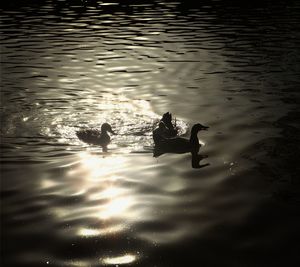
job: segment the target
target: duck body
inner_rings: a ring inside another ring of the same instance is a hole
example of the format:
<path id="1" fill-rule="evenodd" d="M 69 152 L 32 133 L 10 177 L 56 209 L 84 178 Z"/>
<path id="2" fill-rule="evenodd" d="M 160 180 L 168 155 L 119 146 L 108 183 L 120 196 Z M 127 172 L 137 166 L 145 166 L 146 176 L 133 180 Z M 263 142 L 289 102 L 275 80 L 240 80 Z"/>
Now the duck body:
<path id="1" fill-rule="evenodd" d="M 114 134 L 111 127 L 108 123 L 104 123 L 101 127 L 101 131 L 100 131 L 96 129 L 88 129 L 77 131 L 76 134 L 79 139 L 84 142 L 90 144 L 102 146 L 104 148 L 106 148 L 108 144 L 109 144 L 111 139 L 108 133 L 107 132 L 113 133 Z"/>
<path id="2" fill-rule="evenodd" d="M 206 130 L 209 128 L 200 124 L 196 124 L 192 127 L 190 139 L 185 138 L 181 137 L 167 138 L 163 135 L 164 131 L 163 127 L 159 128 L 158 128 L 156 132 L 154 130 L 153 135 L 153 137 L 155 145 L 154 150 L 154 157 L 157 157 L 165 153 L 175 153 L 179 154 L 184 153 L 189 153 L 189 152 L 195 155 L 198 154 L 200 147 L 199 140 L 197 136 L 197 135 L 200 130 Z"/>
<path id="3" fill-rule="evenodd" d="M 96 129 L 87 129 L 85 130 L 84 130 L 76 132 L 77 137 L 83 142 L 95 145 L 108 145 L 110 142 L 110 137 L 106 132 L 104 133 L 100 133 L 102 132 Z"/>
<path id="4" fill-rule="evenodd" d="M 177 138 L 170 138 L 161 140 L 158 144 L 157 144 L 159 148 L 167 153 L 179 153 L 177 154 L 191 152 L 193 148 L 193 146 L 192 142 L 188 139 L 180 137 L 175 137 Z M 199 141 L 198 144 L 195 145 L 200 147 Z M 197 150 L 197 147 L 194 149 Z"/>

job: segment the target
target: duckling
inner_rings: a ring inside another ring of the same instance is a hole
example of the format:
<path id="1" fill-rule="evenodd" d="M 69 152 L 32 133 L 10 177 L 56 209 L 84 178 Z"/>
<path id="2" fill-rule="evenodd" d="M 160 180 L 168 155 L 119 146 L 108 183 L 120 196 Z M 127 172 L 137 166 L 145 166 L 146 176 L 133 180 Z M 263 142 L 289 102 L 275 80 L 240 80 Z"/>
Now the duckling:
<path id="1" fill-rule="evenodd" d="M 111 127 L 111 125 L 107 123 L 103 123 L 101 127 L 101 131 L 100 131 L 96 129 L 89 129 L 78 131 L 76 133 L 77 137 L 82 141 L 89 144 L 100 145 L 103 149 L 103 151 L 107 151 L 107 146 L 110 142 L 110 137 L 107 132 L 109 132 L 113 134 L 115 134 Z"/>
<path id="2" fill-rule="evenodd" d="M 199 123 L 197 124 L 196 124 L 192 127 L 190 139 L 188 139 L 180 137 L 170 138 L 166 138 L 162 135 L 159 136 L 159 138 L 153 136 L 154 142 L 155 142 L 154 153 L 154 157 L 157 157 L 165 153 L 178 153 L 178 154 L 191 152 L 193 156 L 194 155 L 197 155 L 199 151 L 200 147 L 199 141 L 197 135 L 200 130 L 206 130 L 210 127 L 204 126 L 203 125 Z"/>

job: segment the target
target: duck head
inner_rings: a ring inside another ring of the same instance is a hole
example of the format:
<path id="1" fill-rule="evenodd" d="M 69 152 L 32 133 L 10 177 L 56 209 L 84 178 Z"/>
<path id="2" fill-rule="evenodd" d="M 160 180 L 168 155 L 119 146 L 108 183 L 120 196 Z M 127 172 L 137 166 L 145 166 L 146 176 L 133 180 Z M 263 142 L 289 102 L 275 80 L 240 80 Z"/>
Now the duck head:
<path id="1" fill-rule="evenodd" d="M 192 136 L 193 134 L 197 134 L 199 131 L 203 130 L 207 130 L 209 127 L 203 125 L 199 123 L 194 125 L 193 126 L 191 132 Z"/>
<path id="2" fill-rule="evenodd" d="M 162 121 L 167 124 L 170 123 L 171 123 L 172 119 L 172 117 L 171 113 L 167 112 L 168 113 L 164 113 L 161 120 Z"/>
<path id="3" fill-rule="evenodd" d="M 115 133 L 112 129 L 110 124 L 106 123 L 103 123 L 101 127 L 101 132 L 109 132 L 113 134 L 115 134 Z"/>

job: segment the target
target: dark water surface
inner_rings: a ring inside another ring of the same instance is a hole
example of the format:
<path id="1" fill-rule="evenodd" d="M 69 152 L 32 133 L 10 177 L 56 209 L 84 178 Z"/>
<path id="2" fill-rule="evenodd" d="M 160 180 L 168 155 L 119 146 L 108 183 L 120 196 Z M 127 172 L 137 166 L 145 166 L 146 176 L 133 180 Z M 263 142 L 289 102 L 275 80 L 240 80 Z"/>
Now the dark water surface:
<path id="1" fill-rule="evenodd" d="M 242 7 L 237 1 L 199 1 L 197 5 L 190 1 L 31 1 L 2 2 L 1 32 L 1 266 L 210 266 L 299 266 L 300 191 L 299 186 L 299 46 L 300 4 L 296 1 L 252 1 Z M 209 131 L 198 134 L 204 144 L 201 152 L 210 156 L 202 162 L 211 164 L 206 168 L 191 169 L 190 155 L 165 154 L 157 159 L 152 157 L 152 133 L 154 121 L 167 111 L 173 112 L 184 133 L 197 121 L 209 126 Z M 86 145 L 76 139 L 75 131 L 85 127 L 98 128 L 105 121 L 110 122 L 118 134 L 114 136 L 108 153 L 103 153 L 100 147 Z"/>

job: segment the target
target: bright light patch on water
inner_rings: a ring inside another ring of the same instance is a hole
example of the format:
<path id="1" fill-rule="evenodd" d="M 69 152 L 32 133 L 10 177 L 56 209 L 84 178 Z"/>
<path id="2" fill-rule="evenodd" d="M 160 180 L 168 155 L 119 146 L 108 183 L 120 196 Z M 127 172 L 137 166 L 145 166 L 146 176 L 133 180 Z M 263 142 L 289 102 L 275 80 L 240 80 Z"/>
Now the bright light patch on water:
<path id="1" fill-rule="evenodd" d="M 58 184 L 58 183 L 52 180 L 45 178 L 41 181 L 41 188 L 45 189 L 57 186 Z"/>
<path id="2" fill-rule="evenodd" d="M 83 236 L 95 236 L 99 235 L 99 230 L 95 229 L 90 229 L 82 228 L 84 229 L 80 229 L 78 232 L 78 235 Z"/>
<path id="3" fill-rule="evenodd" d="M 107 265 L 113 265 L 122 264 L 126 264 L 134 262 L 136 260 L 136 256 L 128 254 L 125 254 L 127 255 L 116 257 L 110 257 L 102 259 L 101 262 Z"/>
<path id="4" fill-rule="evenodd" d="M 79 261 L 74 260 L 70 261 L 67 261 L 63 263 L 62 262 L 62 266 L 73 267 L 87 267 L 91 266 L 90 261 Z"/>
<path id="5" fill-rule="evenodd" d="M 80 236 L 89 237 L 97 236 L 101 236 L 116 233 L 121 231 L 125 228 L 121 225 L 116 225 L 114 226 L 108 227 L 101 229 L 100 229 L 82 228 L 78 230 L 77 234 Z"/>
<path id="6" fill-rule="evenodd" d="M 126 212 L 132 204 L 133 202 L 131 198 L 129 197 L 123 197 L 119 198 L 113 199 L 106 204 L 103 209 L 99 214 L 99 218 L 106 220 L 114 217 L 122 217 L 126 215 Z"/>
<path id="7" fill-rule="evenodd" d="M 205 142 L 204 142 L 201 140 L 199 140 L 199 144 L 202 146 L 205 146 Z"/>
<path id="8" fill-rule="evenodd" d="M 98 193 L 91 194 L 89 197 L 89 200 L 109 199 L 114 198 L 118 196 L 122 193 L 122 190 L 119 188 L 115 188 L 117 187 L 110 186 L 110 187 Z"/>
<path id="9" fill-rule="evenodd" d="M 132 217 L 132 205 L 136 203 L 136 196 L 132 193 L 130 188 L 124 186 L 124 181 L 122 174 L 128 167 L 128 157 L 125 155 L 114 155 L 112 154 L 106 155 L 86 151 L 78 153 L 76 163 L 71 169 L 67 171 L 71 183 L 63 189 L 60 193 L 64 195 L 74 196 L 80 194 L 96 205 L 89 207 L 89 215 L 100 220 L 107 220 L 113 218 L 117 218 L 122 219 Z M 76 234 L 85 236 L 102 235 L 107 233 L 107 231 L 114 231 L 119 230 L 119 226 L 115 224 L 106 229 L 89 229 L 83 228 Z M 77 216 L 78 211 L 67 210 L 67 214 L 63 214 L 61 210 L 55 210 L 55 214 L 60 217 L 64 216 Z M 51 188 L 53 182 L 46 180 L 42 186 L 44 188 Z"/>
<path id="10" fill-rule="evenodd" d="M 124 167 L 126 161 L 125 157 L 119 156 L 114 156 L 102 157 L 98 155 L 94 155 L 87 152 L 80 152 L 79 156 L 81 160 L 81 171 L 86 170 L 90 179 L 94 179 L 97 178 L 102 177 L 109 174 L 114 173 L 114 171 L 121 169 Z"/>

